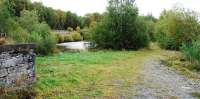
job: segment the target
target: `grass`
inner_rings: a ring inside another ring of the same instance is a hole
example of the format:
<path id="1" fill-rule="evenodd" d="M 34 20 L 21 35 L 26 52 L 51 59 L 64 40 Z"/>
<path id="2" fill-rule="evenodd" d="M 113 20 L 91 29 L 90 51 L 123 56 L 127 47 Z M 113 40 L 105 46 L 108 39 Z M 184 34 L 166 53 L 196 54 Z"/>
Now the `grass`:
<path id="1" fill-rule="evenodd" d="M 138 66 L 134 66 L 134 65 L 138 65 L 138 63 L 130 64 L 134 62 L 129 60 L 130 58 L 140 56 L 139 53 L 133 52 L 129 52 L 123 51 L 125 52 L 102 51 L 99 51 L 97 52 L 92 52 L 70 53 L 66 53 L 58 55 L 47 57 L 38 57 L 37 60 L 37 74 L 38 80 L 35 86 L 36 86 L 35 89 L 38 93 L 38 97 L 47 98 L 58 97 L 62 98 L 67 96 L 69 98 L 77 98 L 77 99 L 86 97 L 109 96 L 113 93 L 110 91 L 112 88 L 112 81 L 120 79 L 124 80 L 128 79 L 123 77 L 129 77 L 134 74 L 136 74 L 138 70 Z"/>
<path id="2" fill-rule="evenodd" d="M 77 53 L 67 52 L 60 54 L 52 56 L 44 57 L 38 57 L 36 61 L 37 63 L 36 67 L 37 75 L 37 81 L 33 88 L 36 93 L 37 93 L 36 98 L 63 98 L 76 99 L 80 99 L 88 97 L 114 97 L 120 94 L 127 93 L 126 90 L 130 84 L 133 84 L 137 77 L 140 71 L 143 67 L 144 61 L 153 55 L 155 56 L 161 54 L 160 50 L 142 50 L 140 51 L 105 51 L 87 52 L 83 52 Z M 121 80 L 120 88 L 116 88 L 118 87 L 115 82 L 120 82 Z M 127 94 L 135 94 L 133 92 Z"/>
<path id="3" fill-rule="evenodd" d="M 128 91 L 128 88 L 135 83 L 139 82 L 138 76 L 140 75 L 140 71 L 144 68 L 144 62 L 148 59 L 156 57 L 157 58 L 165 58 L 170 55 L 173 55 L 174 53 L 170 51 L 161 50 L 155 46 L 154 46 L 149 49 L 142 50 L 138 51 L 106 51 L 84 52 L 80 52 L 76 53 L 72 52 L 67 52 L 51 56 L 41 57 L 37 57 L 36 62 L 36 72 L 37 80 L 30 90 L 32 91 L 27 94 L 33 94 L 36 99 L 70 99 L 97 98 L 116 99 L 118 97 L 123 95 L 128 96 L 136 95 L 138 93 L 134 92 Z"/>
<path id="4" fill-rule="evenodd" d="M 198 99 L 200 99 L 200 92 L 198 93 L 197 91 L 196 93 L 192 93 L 192 95 Z"/>
<path id="5" fill-rule="evenodd" d="M 183 54 L 179 52 L 177 52 L 173 55 L 172 55 L 165 60 L 164 61 L 165 65 L 166 63 L 168 67 L 169 66 L 177 70 L 180 74 L 184 75 L 189 78 L 193 79 L 200 80 L 200 78 L 199 71 L 197 71 L 194 69 L 194 65 L 189 61 L 186 59 L 185 58 Z"/>

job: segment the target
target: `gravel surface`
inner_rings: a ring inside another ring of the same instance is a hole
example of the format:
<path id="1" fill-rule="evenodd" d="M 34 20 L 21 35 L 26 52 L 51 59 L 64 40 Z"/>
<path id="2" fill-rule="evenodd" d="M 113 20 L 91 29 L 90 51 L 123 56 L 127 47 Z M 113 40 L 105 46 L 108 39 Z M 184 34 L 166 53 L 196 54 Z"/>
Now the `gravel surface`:
<path id="1" fill-rule="evenodd" d="M 190 94 L 193 92 L 195 92 L 200 91 L 200 81 L 190 80 L 184 76 L 179 74 L 174 70 L 166 66 L 159 63 L 158 61 L 151 59 L 152 60 L 147 60 L 145 63 L 145 67 L 138 78 L 140 81 L 140 82 L 133 85 L 128 89 L 131 91 L 133 91 L 137 93 L 136 95 L 131 98 L 133 99 L 196 99 Z"/>
<path id="2" fill-rule="evenodd" d="M 137 77 L 133 79 L 131 78 L 129 79 L 130 83 L 126 86 L 123 85 L 127 82 L 124 80 L 117 80 L 113 82 L 114 84 L 114 91 L 113 96 L 119 96 L 117 97 L 112 97 L 107 99 L 194 99 L 196 98 L 192 96 L 191 93 L 200 91 L 200 81 L 188 79 L 188 78 L 182 75 L 181 75 L 175 70 L 171 68 L 164 65 L 160 64 L 158 60 L 151 59 L 146 61 L 145 60 L 144 68 L 138 75 Z M 101 98 L 104 99 L 106 98 Z"/>

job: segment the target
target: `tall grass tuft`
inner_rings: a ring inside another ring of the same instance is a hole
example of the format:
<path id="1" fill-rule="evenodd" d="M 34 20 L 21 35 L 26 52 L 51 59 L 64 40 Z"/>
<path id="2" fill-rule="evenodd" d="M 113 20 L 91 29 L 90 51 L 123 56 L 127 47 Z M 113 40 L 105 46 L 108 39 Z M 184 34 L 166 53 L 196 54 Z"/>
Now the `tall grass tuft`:
<path id="1" fill-rule="evenodd" d="M 195 64 L 194 65 L 194 69 L 200 70 L 200 40 L 196 40 L 198 41 L 192 41 L 192 43 L 184 43 L 181 48 L 182 51 L 188 60 L 192 62 L 191 63 Z"/>

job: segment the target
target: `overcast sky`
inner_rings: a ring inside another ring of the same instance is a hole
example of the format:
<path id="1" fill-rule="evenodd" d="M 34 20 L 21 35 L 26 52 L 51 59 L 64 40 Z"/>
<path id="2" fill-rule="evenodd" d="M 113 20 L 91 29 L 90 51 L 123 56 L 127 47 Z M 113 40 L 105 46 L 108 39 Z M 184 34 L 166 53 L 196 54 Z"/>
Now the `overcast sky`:
<path id="1" fill-rule="evenodd" d="M 55 9 L 60 9 L 66 11 L 70 11 L 78 14 L 79 15 L 84 15 L 87 13 L 97 12 L 101 13 L 105 11 L 106 9 L 107 4 L 108 6 L 107 0 L 31 0 L 34 1 L 38 1 L 42 2 L 45 6 L 52 7 Z M 174 5 L 180 5 L 186 8 L 187 8 L 200 12 L 200 0 L 136 0 L 136 3 L 139 9 L 139 13 L 142 15 L 146 15 L 151 13 L 152 14 L 156 17 L 159 17 L 160 13 L 165 9 L 170 9 L 174 7 Z"/>

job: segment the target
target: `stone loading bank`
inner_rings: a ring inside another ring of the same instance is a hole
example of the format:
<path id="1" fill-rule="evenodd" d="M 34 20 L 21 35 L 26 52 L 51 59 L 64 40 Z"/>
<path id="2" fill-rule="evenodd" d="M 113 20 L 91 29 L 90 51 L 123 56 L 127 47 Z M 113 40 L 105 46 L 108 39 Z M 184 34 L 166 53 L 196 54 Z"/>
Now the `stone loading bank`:
<path id="1" fill-rule="evenodd" d="M 32 83 L 35 79 L 35 69 L 34 64 L 35 66 L 35 54 L 33 51 L 33 50 L 36 46 L 33 44 L 22 44 L 18 45 L 1 45 L 0 48 L 0 88 L 5 87 L 3 88 L 8 88 L 13 87 L 18 88 L 26 86 Z"/>

